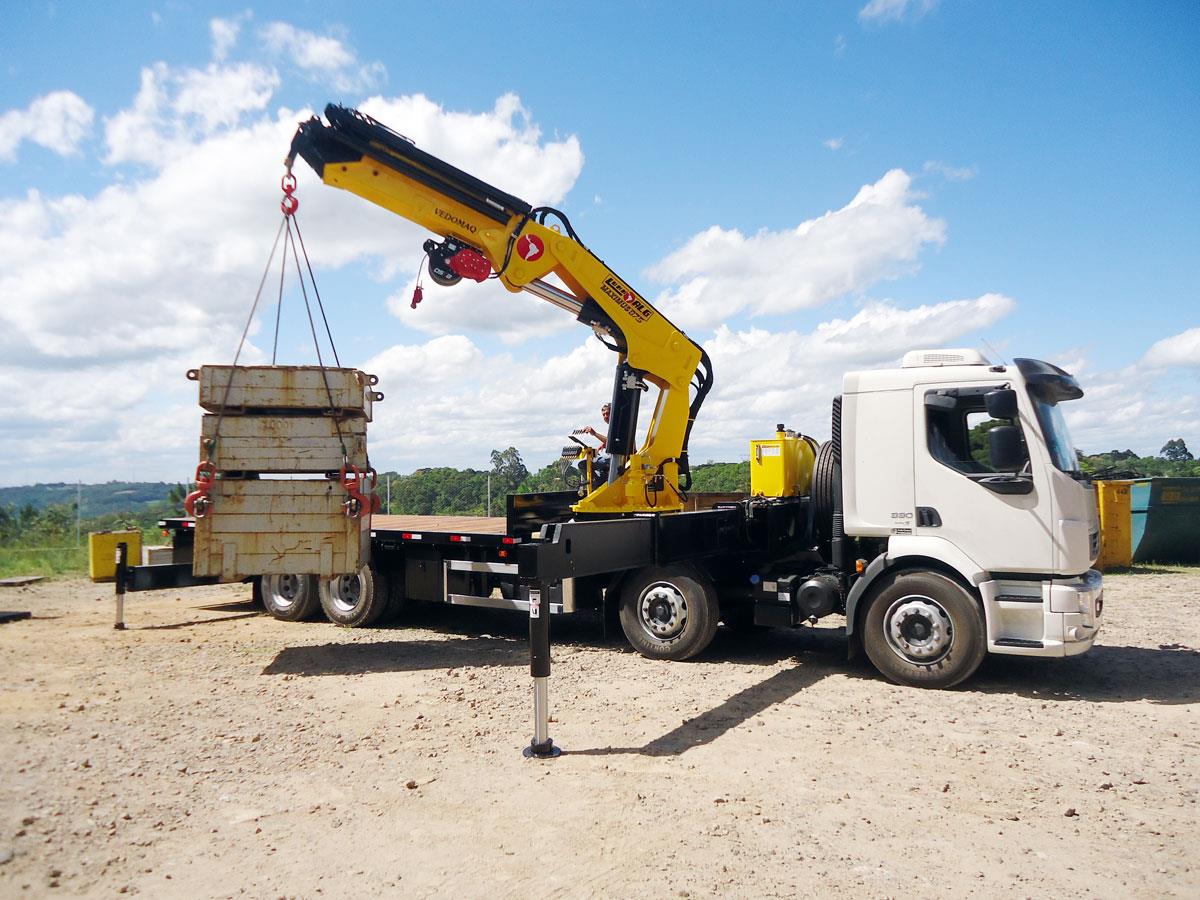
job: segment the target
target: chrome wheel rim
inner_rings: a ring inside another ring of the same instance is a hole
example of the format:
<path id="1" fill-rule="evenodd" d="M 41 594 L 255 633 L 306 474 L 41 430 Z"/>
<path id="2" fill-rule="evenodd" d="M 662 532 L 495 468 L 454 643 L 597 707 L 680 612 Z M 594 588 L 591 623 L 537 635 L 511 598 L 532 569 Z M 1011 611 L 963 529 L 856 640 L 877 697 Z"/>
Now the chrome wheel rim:
<path id="1" fill-rule="evenodd" d="M 301 576 L 290 574 L 269 576 L 264 588 L 264 595 L 271 598 L 271 605 L 275 608 L 282 611 L 289 609 L 297 603 L 303 591 Z"/>
<path id="2" fill-rule="evenodd" d="M 884 627 L 889 647 L 904 661 L 921 665 L 930 665 L 938 662 L 948 654 L 953 644 L 953 626 L 948 614 L 942 606 L 931 598 L 921 595 L 908 595 L 895 601 L 885 614 Z"/>
<path id="3" fill-rule="evenodd" d="M 340 613 L 349 614 L 355 611 L 361 601 L 362 593 L 362 578 L 358 575 L 344 575 L 331 578 L 328 584 L 329 594 L 332 606 Z"/>
<path id="4" fill-rule="evenodd" d="M 676 586 L 667 582 L 657 582 L 647 587 L 640 596 L 638 607 L 640 624 L 647 635 L 656 641 L 665 643 L 675 639 L 681 634 L 686 626 L 688 617 L 688 606 L 686 598 Z"/>

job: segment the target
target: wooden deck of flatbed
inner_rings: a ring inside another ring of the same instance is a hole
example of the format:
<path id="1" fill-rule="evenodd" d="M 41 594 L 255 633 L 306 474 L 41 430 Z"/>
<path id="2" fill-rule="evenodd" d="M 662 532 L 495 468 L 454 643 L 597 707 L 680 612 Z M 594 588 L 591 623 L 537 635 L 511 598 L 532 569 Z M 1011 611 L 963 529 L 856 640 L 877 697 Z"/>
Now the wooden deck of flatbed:
<path id="1" fill-rule="evenodd" d="M 487 534 L 506 535 L 507 520 L 503 517 L 410 515 L 387 515 L 377 514 L 372 516 L 371 526 L 373 531 L 427 532 L 461 534 Z"/>

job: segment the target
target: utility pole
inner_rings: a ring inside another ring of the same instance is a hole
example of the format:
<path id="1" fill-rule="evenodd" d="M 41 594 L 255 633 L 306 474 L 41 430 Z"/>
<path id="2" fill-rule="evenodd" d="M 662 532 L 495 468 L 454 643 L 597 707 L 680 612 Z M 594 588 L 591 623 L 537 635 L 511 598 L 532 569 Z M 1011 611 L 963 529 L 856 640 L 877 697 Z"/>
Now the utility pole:
<path id="1" fill-rule="evenodd" d="M 76 546 L 80 547 L 81 531 L 81 480 L 77 479 L 76 521 Z"/>
<path id="2" fill-rule="evenodd" d="M 491 494 L 492 474 L 489 472 L 487 476 L 487 516 L 491 517 Z"/>
<path id="3" fill-rule="evenodd" d="M 391 514 L 390 504 L 391 506 L 391 477 L 390 472 L 387 476 L 386 508 L 389 515 Z"/>

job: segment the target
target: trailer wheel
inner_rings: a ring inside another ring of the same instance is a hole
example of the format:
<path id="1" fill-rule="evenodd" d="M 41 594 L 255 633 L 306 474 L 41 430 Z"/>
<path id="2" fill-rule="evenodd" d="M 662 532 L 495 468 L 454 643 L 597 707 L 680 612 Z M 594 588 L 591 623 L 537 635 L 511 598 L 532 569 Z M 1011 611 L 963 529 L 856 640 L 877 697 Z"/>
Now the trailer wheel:
<path id="1" fill-rule="evenodd" d="M 866 653 L 877 670 L 893 682 L 910 686 L 945 688 L 959 683 L 974 673 L 986 654 L 985 622 L 979 605 L 971 595 L 952 579 L 934 572 L 902 572 L 884 580 L 872 599 L 864 617 L 863 640 Z"/>
<path id="2" fill-rule="evenodd" d="M 619 614 L 622 629 L 630 643 L 641 655 L 654 659 L 685 660 L 702 652 L 712 641 L 718 626 L 720 615 L 716 592 L 708 578 L 691 566 L 670 566 L 666 567 L 650 567 L 634 574 L 622 587 Z"/>
<path id="3" fill-rule="evenodd" d="M 361 568 L 357 574 L 337 576 L 320 580 L 319 593 L 321 606 L 329 620 L 335 624 L 346 627 L 366 627 L 375 623 L 388 607 L 388 592 L 384 579 L 368 565 Z"/>
<path id="4" fill-rule="evenodd" d="M 311 618 L 318 611 L 319 603 L 314 576 L 306 575 L 282 574 L 284 575 L 265 575 L 260 578 L 260 589 L 262 601 L 266 610 L 272 617 L 284 621 L 300 621 Z"/>

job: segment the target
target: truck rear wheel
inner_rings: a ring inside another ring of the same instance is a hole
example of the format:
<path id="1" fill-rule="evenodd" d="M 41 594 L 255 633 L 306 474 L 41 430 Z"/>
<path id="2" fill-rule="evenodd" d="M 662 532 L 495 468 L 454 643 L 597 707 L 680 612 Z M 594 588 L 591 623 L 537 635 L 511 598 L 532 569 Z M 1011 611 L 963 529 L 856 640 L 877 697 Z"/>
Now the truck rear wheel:
<path id="1" fill-rule="evenodd" d="M 986 632 L 983 614 L 974 597 L 952 579 L 934 572 L 903 572 L 886 578 L 873 597 L 863 620 L 863 640 L 866 653 L 878 671 L 893 682 L 911 686 L 942 688 L 953 686 L 975 673 L 986 653 Z"/>
<path id="2" fill-rule="evenodd" d="M 263 604 L 267 612 L 274 618 L 285 621 L 301 621 L 312 617 L 317 611 L 319 607 L 315 577 L 310 575 L 282 574 L 284 575 L 265 575 L 260 577 L 260 591 Z"/>
<path id="3" fill-rule="evenodd" d="M 376 622 L 388 607 L 388 592 L 383 578 L 368 565 L 363 567 L 357 574 L 345 575 L 320 580 L 319 594 L 321 606 L 329 620 L 335 624 L 346 627 L 367 627 Z"/>
<path id="4" fill-rule="evenodd" d="M 707 577 L 691 566 L 648 567 L 635 574 L 622 588 L 619 615 L 622 628 L 631 645 L 642 655 L 652 659 L 685 660 L 701 652 L 712 642 L 718 626 L 720 615 L 715 589 Z"/>

